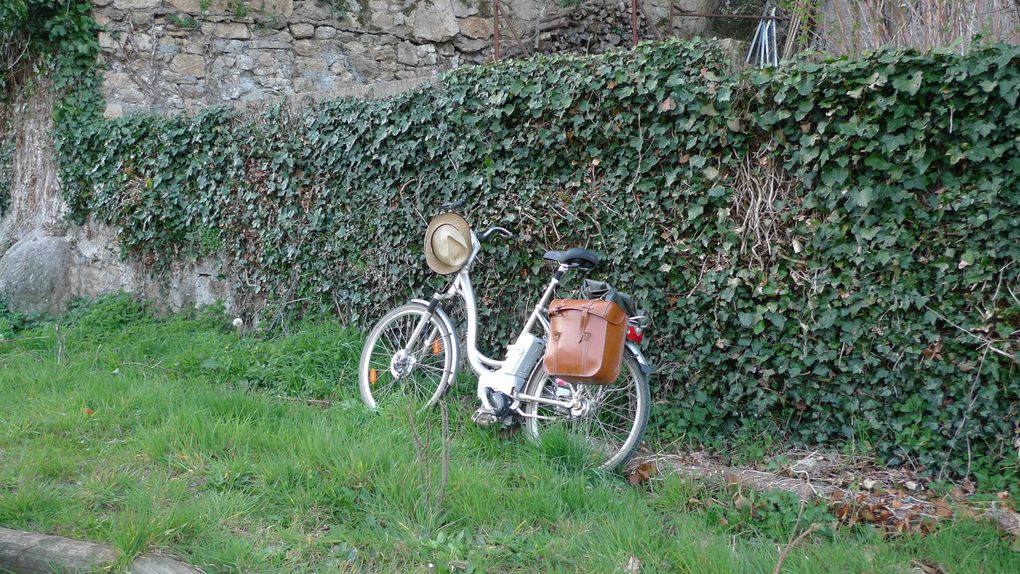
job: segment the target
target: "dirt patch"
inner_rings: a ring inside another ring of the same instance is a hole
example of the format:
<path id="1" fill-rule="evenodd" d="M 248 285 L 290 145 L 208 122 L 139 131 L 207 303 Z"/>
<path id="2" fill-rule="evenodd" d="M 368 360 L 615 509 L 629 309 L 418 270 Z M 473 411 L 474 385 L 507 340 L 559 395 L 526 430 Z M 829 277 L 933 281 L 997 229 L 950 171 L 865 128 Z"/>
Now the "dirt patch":
<path id="1" fill-rule="evenodd" d="M 1016 511 L 1016 504 L 1007 491 L 992 496 L 976 494 L 973 483 L 965 482 L 955 486 L 947 493 L 931 489 L 929 479 L 908 468 L 892 469 L 879 466 L 867 457 L 851 458 L 838 454 L 813 451 L 789 451 L 772 459 L 767 470 L 729 465 L 719 457 L 703 451 L 681 453 L 649 454 L 636 457 L 628 466 L 626 473 L 632 484 L 675 475 L 720 486 L 763 491 L 786 491 L 805 501 L 818 501 L 825 504 L 838 522 L 845 525 L 870 524 L 886 532 L 908 532 L 927 533 L 938 520 L 960 516 L 993 522 L 1014 539 L 1014 548 L 1020 550 L 1020 515 Z"/>

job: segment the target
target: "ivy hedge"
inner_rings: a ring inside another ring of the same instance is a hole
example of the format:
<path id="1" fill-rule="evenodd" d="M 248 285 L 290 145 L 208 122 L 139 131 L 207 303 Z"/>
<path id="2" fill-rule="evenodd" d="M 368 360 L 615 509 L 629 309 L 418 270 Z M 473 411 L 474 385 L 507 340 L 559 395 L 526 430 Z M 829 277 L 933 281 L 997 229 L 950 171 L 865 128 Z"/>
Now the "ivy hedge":
<path id="1" fill-rule="evenodd" d="M 883 52 L 857 60 L 803 62 L 735 77 L 725 74 L 724 57 L 712 43 L 673 41 L 590 58 L 540 58 L 453 70 L 439 86 L 376 101 L 336 99 L 298 110 L 279 105 L 252 112 L 213 108 L 191 116 L 137 116 L 72 123 L 61 129 L 62 175 L 73 218 L 94 218 L 119 226 L 125 252 L 157 267 L 175 259 L 220 251 L 228 260 L 241 304 L 325 306 L 361 326 L 437 281 L 425 267 L 421 244 L 426 221 L 444 201 L 467 198 L 469 220 L 479 227 L 500 223 L 518 232 L 521 242 L 487 245 L 477 281 L 492 333 L 506 333 L 523 315 L 547 278 L 540 259 L 543 249 L 584 245 L 607 256 L 605 278 L 638 296 L 654 319 L 648 351 L 658 366 L 654 422 L 662 438 L 708 441 L 750 428 L 777 433 L 798 443 L 857 444 L 887 461 L 977 477 L 989 489 L 1016 483 L 1020 357 L 1020 47 L 990 46 L 968 54 Z"/>

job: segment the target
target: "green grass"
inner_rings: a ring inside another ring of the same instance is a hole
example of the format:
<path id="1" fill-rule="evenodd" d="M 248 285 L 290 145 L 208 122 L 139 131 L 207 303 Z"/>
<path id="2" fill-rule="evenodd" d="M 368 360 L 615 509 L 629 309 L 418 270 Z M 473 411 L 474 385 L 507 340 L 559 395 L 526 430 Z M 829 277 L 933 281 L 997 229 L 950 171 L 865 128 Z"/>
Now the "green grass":
<path id="1" fill-rule="evenodd" d="M 442 501 L 439 486 L 440 421 L 436 410 L 414 415 L 421 436 L 429 426 L 430 489 L 423 486 L 405 403 L 394 403 L 375 414 L 360 407 L 353 377 L 361 338 L 328 321 L 308 321 L 288 337 L 240 339 L 220 313 L 156 318 L 143 306 L 121 296 L 77 309 L 59 323 L 42 323 L 5 336 L 0 349 L 0 525 L 110 543 L 117 547 L 123 565 L 136 554 L 155 548 L 168 551 L 210 572 L 619 572 L 632 555 L 642 562 L 641 572 L 740 573 L 770 572 L 796 521 L 787 508 L 736 521 L 690 501 L 711 495 L 697 484 L 673 478 L 635 489 L 619 477 L 582 470 L 577 451 L 559 435 L 532 446 L 518 435 L 500 439 L 494 430 L 471 425 L 466 410 L 452 403 L 449 478 Z M 911 572 L 911 560 L 922 559 L 959 573 L 1020 571 L 1020 559 L 992 526 L 960 520 L 946 524 L 933 535 L 885 540 L 866 528 L 823 532 L 796 546 L 785 562 L 785 572 Z M 280 400 L 277 394 L 333 399 L 328 410 Z"/>

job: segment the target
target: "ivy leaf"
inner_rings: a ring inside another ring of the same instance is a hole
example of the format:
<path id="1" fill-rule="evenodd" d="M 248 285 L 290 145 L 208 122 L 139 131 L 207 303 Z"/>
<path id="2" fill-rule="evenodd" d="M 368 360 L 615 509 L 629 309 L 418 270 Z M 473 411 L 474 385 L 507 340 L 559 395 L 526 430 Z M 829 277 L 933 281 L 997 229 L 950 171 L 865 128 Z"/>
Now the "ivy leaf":
<path id="1" fill-rule="evenodd" d="M 849 170 L 844 167 L 837 167 L 828 169 L 822 173 L 821 178 L 823 184 L 829 187 L 836 187 L 842 184 L 846 180 L 849 175 Z"/>
<path id="2" fill-rule="evenodd" d="M 872 200 L 873 196 L 873 191 L 871 187 L 861 187 L 851 192 L 851 198 L 855 206 L 862 208 L 867 208 Z"/>
<path id="3" fill-rule="evenodd" d="M 897 91 L 904 92 L 913 97 L 919 90 L 922 84 L 923 78 L 923 73 L 920 71 L 916 71 L 908 77 L 903 78 L 899 78 L 893 81 L 893 86 Z"/>

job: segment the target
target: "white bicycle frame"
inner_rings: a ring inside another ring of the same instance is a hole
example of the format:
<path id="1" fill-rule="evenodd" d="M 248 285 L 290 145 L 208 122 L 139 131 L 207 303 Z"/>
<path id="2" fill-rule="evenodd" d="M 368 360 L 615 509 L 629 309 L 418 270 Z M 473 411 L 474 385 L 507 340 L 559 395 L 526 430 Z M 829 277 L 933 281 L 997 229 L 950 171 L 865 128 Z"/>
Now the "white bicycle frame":
<path id="1" fill-rule="evenodd" d="M 481 375 L 496 372 L 505 362 L 488 357 L 477 348 L 478 332 L 478 314 L 477 303 L 470 277 L 470 270 L 481 248 L 481 243 L 473 230 L 471 234 L 472 250 L 467 261 L 446 290 L 435 294 L 429 305 L 430 312 L 434 312 L 438 302 L 461 297 L 464 303 L 467 322 L 466 329 L 466 351 L 469 365 L 479 377 L 479 398 L 488 406 L 481 384 Z M 566 264 L 560 264 L 520 333 L 530 333 L 537 322 L 542 326 L 544 338 L 548 335 L 550 326 L 546 314 L 546 310 L 564 273 L 574 267 Z M 425 314 L 419 322 L 403 351 L 408 354 L 415 346 L 429 321 L 429 314 Z M 570 409 L 573 403 L 530 396 L 518 392 L 512 398 L 518 400 L 539 402 Z M 454 364 L 452 368 L 455 377 L 458 365 Z"/>
<path id="2" fill-rule="evenodd" d="M 463 299 L 466 316 L 466 348 L 468 363 L 479 378 L 477 395 L 485 407 L 490 407 L 482 382 L 482 376 L 499 370 L 505 362 L 488 357 L 478 349 L 478 315 L 477 304 L 470 276 L 470 270 L 481 249 L 481 242 L 472 230 L 471 235 L 472 249 L 468 260 L 445 290 L 435 293 L 431 301 L 418 301 L 428 306 L 428 311 L 418 323 L 403 351 L 408 354 L 416 345 L 430 319 L 441 301 L 449 300 L 459 296 Z M 537 322 L 543 329 L 542 337 L 547 339 L 550 329 L 547 313 L 547 308 L 563 275 L 577 266 L 561 263 L 558 267 L 539 301 L 533 309 L 520 334 L 530 333 Z M 524 389 L 520 389 L 509 397 L 515 401 L 512 409 L 520 414 L 519 402 L 534 402 L 558 407 L 569 410 L 577 408 L 577 400 L 563 401 L 525 394 Z M 643 372 L 648 373 L 653 370 L 636 344 L 628 340 L 624 346 L 637 360 Z M 459 364 L 459 353 L 454 353 L 451 380 L 455 377 Z M 635 317 L 630 320 L 631 324 L 639 327 L 644 317 Z M 430 342 L 438 333 L 433 333 L 428 336 Z"/>

